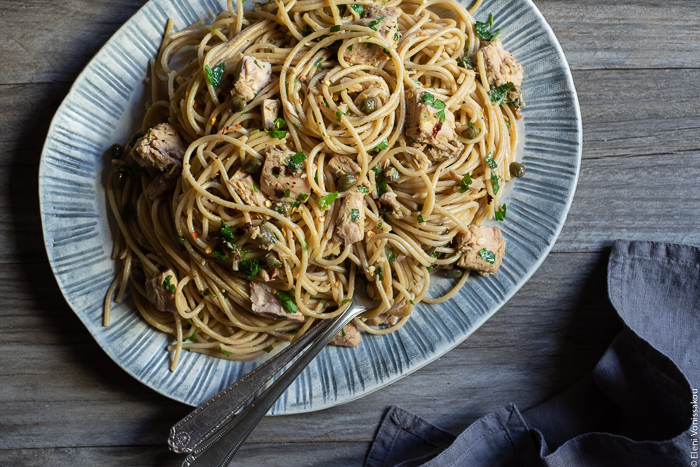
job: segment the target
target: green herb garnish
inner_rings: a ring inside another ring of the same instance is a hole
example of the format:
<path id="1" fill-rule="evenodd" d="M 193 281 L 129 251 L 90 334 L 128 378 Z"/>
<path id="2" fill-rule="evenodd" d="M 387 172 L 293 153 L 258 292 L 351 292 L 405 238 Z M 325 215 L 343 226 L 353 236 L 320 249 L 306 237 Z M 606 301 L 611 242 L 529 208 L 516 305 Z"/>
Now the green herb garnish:
<path id="1" fill-rule="evenodd" d="M 489 153 L 485 159 L 485 161 L 489 166 L 492 170 L 497 168 L 498 167 L 497 163 L 493 160 L 492 153 Z"/>
<path id="2" fill-rule="evenodd" d="M 500 209 L 494 211 L 494 216 L 496 220 L 500 221 L 504 221 L 506 217 L 506 204 L 504 203 Z"/>
<path id="3" fill-rule="evenodd" d="M 362 186 L 358 186 L 358 191 L 359 191 L 366 194 L 370 192 L 370 189 L 368 187 Z"/>
<path id="4" fill-rule="evenodd" d="M 496 258 L 495 254 L 489 250 L 485 249 L 487 248 L 483 248 L 479 251 L 479 255 L 480 255 L 482 259 L 491 264 L 495 262 Z"/>
<path id="5" fill-rule="evenodd" d="M 425 104 L 430 106 L 434 108 L 439 111 L 437 115 L 441 122 L 444 122 L 446 117 L 445 112 L 445 108 L 446 106 L 444 102 L 436 98 L 431 93 L 423 92 L 422 99 Z"/>
<path id="6" fill-rule="evenodd" d="M 206 79 L 209 84 L 213 86 L 221 86 L 221 79 L 223 75 L 225 68 L 225 64 L 221 63 L 212 69 L 207 65 L 204 67 Z"/>
<path id="7" fill-rule="evenodd" d="M 222 251 L 220 247 L 217 247 L 212 250 L 211 255 L 213 257 L 217 259 L 223 260 L 227 260 L 229 259 L 227 255 Z"/>
<path id="8" fill-rule="evenodd" d="M 283 130 L 266 130 L 268 129 L 264 130 L 271 138 L 283 139 L 287 136 L 287 131 Z"/>
<path id="9" fill-rule="evenodd" d="M 499 34 L 504 30 L 500 29 L 495 32 L 492 31 L 493 21 L 493 16 L 491 13 L 489 16 L 489 21 L 486 23 L 478 21 L 475 22 L 475 29 L 478 36 L 480 38 L 487 41 L 492 41 L 496 39 Z"/>
<path id="10" fill-rule="evenodd" d="M 330 28 L 331 33 L 332 32 L 338 32 L 340 29 L 340 25 L 335 25 Z"/>
<path id="11" fill-rule="evenodd" d="M 385 253 L 387 257 L 389 263 L 393 262 L 396 260 L 396 256 L 395 252 L 393 248 L 389 248 L 391 249 L 385 250 Z"/>
<path id="12" fill-rule="evenodd" d="M 298 307 L 295 301 L 295 295 L 294 290 L 286 291 L 279 290 L 276 294 L 279 299 L 280 299 L 282 306 L 287 312 L 291 313 L 295 313 L 298 311 Z"/>
<path id="13" fill-rule="evenodd" d="M 496 173 L 492 173 L 491 177 L 494 194 L 495 195 L 497 194 L 500 188 L 499 181 L 498 177 Z"/>
<path id="14" fill-rule="evenodd" d="M 337 198 L 338 196 L 338 191 L 331 193 L 321 198 L 318 202 L 318 206 L 323 210 L 327 209 Z"/>
<path id="15" fill-rule="evenodd" d="M 358 218 L 359 220 L 360 215 L 360 211 L 357 209 L 351 209 L 351 221 L 354 222 L 356 222 Z"/>
<path id="16" fill-rule="evenodd" d="M 385 17 L 383 16 L 375 20 L 372 20 L 369 24 L 369 28 L 375 31 L 377 31 L 376 27 L 379 23 L 383 22 L 382 21 Z"/>
<path id="17" fill-rule="evenodd" d="M 176 288 L 176 285 L 170 283 L 171 280 L 173 276 L 172 275 L 168 275 L 165 279 L 161 285 L 165 290 L 169 290 L 171 292 L 175 292 Z"/>
<path id="18" fill-rule="evenodd" d="M 364 13 L 364 6 L 361 4 L 353 4 L 349 7 L 361 18 L 362 18 Z"/>
<path id="19" fill-rule="evenodd" d="M 239 266 L 239 271 L 242 272 L 245 278 L 250 281 L 254 279 L 260 270 L 262 268 L 258 259 L 253 259 L 251 260 L 244 260 L 240 261 Z"/>
<path id="20" fill-rule="evenodd" d="M 510 92 L 518 92 L 518 88 L 511 82 L 492 88 L 489 92 L 490 101 L 499 105 L 506 104 L 515 104 L 519 102 L 519 98 L 517 99 L 510 99 L 509 96 Z"/>
<path id="21" fill-rule="evenodd" d="M 387 139 L 386 138 L 380 142 L 374 149 L 375 152 L 378 152 L 384 149 L 388 148 L 389 144 Z"/>
<path id="22" fill-rule="evenodd" d="M 470 174 L 466 173 L 467 174 L 464 174 L 461 182 L 455 186 L 458 189 L 459 193 L 466 193 L 469 189 L 470 185 L 472 181 Z"/>
<path id="23" fill-rule="evenodd" d="M 379 267 L 375 269 L 374 274 L 380 281 L 382 281 L 384 280 L 383 275 L 382 269 L 383 268 Z"/>

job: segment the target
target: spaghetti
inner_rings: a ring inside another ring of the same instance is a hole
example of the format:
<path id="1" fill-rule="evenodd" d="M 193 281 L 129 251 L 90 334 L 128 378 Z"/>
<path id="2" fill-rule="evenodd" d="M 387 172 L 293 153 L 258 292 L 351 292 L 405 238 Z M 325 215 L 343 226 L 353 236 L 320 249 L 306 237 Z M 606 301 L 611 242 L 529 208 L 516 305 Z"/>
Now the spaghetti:
<path id="1" fill-rule="evenodd" d="M 169 20 L 157 59 L 151 60 L 148 82 L 152 96 L 140 132 L 117 156 L 108 183 L 108 201 L 119 228 L 112 255 L 124 262 L 105 299 L 104 325 L 109 325 L 112 298 L 121 301 L 130 286 L 137 309 L 149 324 L 173 336 L 171 368 L 175 368 L 183 349 L 233 360 L 253 359 L 304 332 L 316 319 L 330 319 L 342 313 L 353 294 L 356 273 L 366 274 L 378 306 L 354 321 L 336 340 L 340 345 L 358 344 L 358 328 L 370 334 L 387 334 L 404 326 L 418 302 L 437 303 L 452 298 L 468 279 L 467 268 L 487 275 L 497 271 L 505 246 L 498 227 L 478 227 L 486 219 L 504 220 L 506 206 L 499 203 L 501 185 L 509 180 L 518 136 L 514 121 L 519 118 L 521 69 L 501 46 L 490 23 L 475 22 L 472 16 L 480 1 L 468 10 L 455 0 L 356 2 L 345 0 L 278 0 L 242 13 L 243 3 L 228 1 L 228 8 L 210 26 L 199 22 L 175 33 Z M 458 279 L 448 294 L 438 298 L 427 297 L 432 274 L 439 270 Z"/>

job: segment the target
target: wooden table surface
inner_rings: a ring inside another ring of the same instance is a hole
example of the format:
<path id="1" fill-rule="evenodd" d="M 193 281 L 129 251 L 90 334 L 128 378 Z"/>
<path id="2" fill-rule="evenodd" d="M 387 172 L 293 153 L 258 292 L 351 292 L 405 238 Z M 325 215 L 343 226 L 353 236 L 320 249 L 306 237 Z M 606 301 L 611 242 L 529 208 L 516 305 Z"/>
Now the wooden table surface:
<path id="1" fill-rule="evenodd" d="M 235 465 L 286 466 L 361 466 L 384 410 L 396 403 L 457 434 L 478 418 L 512 401 L 525 410 L 568 388 L 592 368 L 620 327 L 606 296 L 607 251 L 613 239 L 637 239 L 700 244 L 700 3 L 696 0 L 534 0 L 562 44 L 572 70 L 583 114 L 584 148 L 579 185 L 569 217 L 557 243 L 540 269 L 510 302 L 472 336 L 444 357 L 393 385 L 351 403 L 315 413 L 264 419 L 235 459 Z M 0 11 L 0 205 L 0 465 L 178 466 L 183 458 L 168 451 L 166 443 L 169 428 L 192 409 L 161 396 L 130 377 L 101 350 L 65 302 L 52 275 L 43 246 L 37 192 L 39 157 L 49 122 L 79 72 L 116 29 L 142 5 L 145 0 L 1 0 Z"/>

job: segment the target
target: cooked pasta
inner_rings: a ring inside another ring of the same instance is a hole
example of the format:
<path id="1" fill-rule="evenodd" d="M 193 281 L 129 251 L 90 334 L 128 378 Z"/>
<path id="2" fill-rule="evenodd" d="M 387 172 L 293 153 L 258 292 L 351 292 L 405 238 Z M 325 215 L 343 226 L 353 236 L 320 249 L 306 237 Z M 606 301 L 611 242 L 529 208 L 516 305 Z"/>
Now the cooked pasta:
<path id="1" fill-rule="evenodd" d="M 151 60 L 148 81 L 152 96 L 140 132 L 124 147 L 113 145 L 114 166 L 108 181 L 108 201 L 118 226 L 112 257 L 123 260 L 123 269 L 110 288 L 105 301 L 104 325 L 109 325 L 112 300 L 121 301 L 129 287 L 139 312 L 149 324 L 172 336 L 172 369 L 185 349 L 231 360 L 253 359 L 304 332 L 316 319 L 330 319 L 344 312 L 353 294 L 356 274 L 365 274 L 378 305 L 345 328 L 334 340 L 339 345 L 358 345 L 360 333 L 387 334 L 404 325 L 419 302 L 436 303 L 449 299 L 467 282 L 470 269 L 485 275 L 497 272 L 506 246 L 498 227 L 480 226 L 486 219 L 504 219 L 506 208 L 498 200 L 515 164 L 522 70 L 498 40 L 490 22 L 475 22 L 472 16 L 480 1 L 468 10 L 455 0 L 406 1 L 276 0 L 243 13 L 243 2 L 231 2 L 210 26 L 197 22 L 177 32 L 169 20 L 157 59 Z M 435 271 L 456 279 L 453 287 L 444 297 L 432 298 L 427 295 Z"/>

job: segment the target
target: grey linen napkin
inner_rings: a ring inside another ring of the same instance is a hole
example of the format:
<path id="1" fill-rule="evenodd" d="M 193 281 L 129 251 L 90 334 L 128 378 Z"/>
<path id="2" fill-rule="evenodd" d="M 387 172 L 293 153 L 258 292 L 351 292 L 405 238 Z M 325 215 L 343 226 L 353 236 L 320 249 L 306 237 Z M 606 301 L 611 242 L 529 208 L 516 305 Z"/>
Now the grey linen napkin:
<path id="1" fill-rule="evenodd" d="M 457 437 L 435 426 L 406 410 L 394 406 L 386 414 L 366 459 L 365 467 L 459 467 L 537 466 L 550 467 L 633 466 L 637 467 L 698 466 L 698 387 L 700 383 L 700 249 L 688 246 L 647 242 L 618 241 L 613 246 L 608 267 L 608 294 L 624 326 L 592 372 L 569 390 L 546 402 L 522 413 L 512 403 L 478 420 Z"/>

